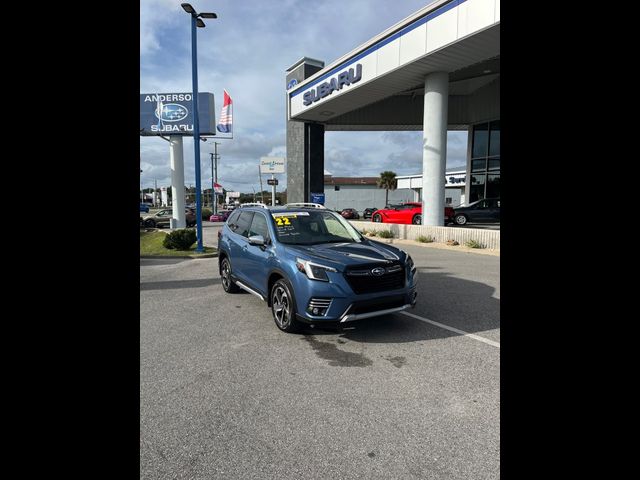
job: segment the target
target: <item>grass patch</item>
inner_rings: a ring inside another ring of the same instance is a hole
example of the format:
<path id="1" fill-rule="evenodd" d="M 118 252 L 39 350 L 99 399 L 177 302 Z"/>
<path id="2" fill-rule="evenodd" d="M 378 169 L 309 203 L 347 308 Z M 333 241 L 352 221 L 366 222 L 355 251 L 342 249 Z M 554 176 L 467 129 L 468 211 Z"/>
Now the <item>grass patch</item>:
<path id="1" fill-rule="evenodd" d="M 431 243 L 435 241 L 434 237 L 430 236 L 431 235 L 427 236 L 421 235 L 417 237 L 416 240 L 421 243 Z"/>
<path id="2" fill-rule="evenodd" d="M 150 232 L 140 231 L 140 255 L 176 256 L 184 256 L 199 255 L 195 251 L 197 244 L 193 245 L 189 250 L 184 250 L 184 251 L 168 249 L 163 246 L 163 242 L 167 234 L 162 231 L 154 231 Z M 218 249 L 204 246 L 204 253 L 207 254 L 215 253 Z"/>
<path id="3" fill-rule="evenodd" d="M 383 230 L 378 232 L 378 236 L 382 238 L 394 238 L 394 235 L 392 231 L 390 230 Z"/>
<path id="4" fill-rule="evenodd" d="M 465 246 L 469 247 L 470 248 L 477 248 L 481 249 L 485 248 L 485 245 L 474 240 L 470 240 L 465 242 Z"/>

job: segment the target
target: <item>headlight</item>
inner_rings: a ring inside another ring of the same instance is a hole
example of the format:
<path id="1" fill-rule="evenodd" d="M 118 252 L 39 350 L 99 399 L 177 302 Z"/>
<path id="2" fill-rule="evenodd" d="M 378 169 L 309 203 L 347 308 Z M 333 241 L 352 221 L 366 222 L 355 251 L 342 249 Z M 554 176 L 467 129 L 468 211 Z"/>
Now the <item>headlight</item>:
<path id="1" fill-rule="evenodd" d="M 334 272 L 338 272 L 334 268 L 322 265 L 298 258 L 296 258 L 296 266 L 299 271 L 305 273 L 308 278 L 315 280 L 324 281 L 328 282 L 329 280 L 326 271 Z"/>
<path id="2" fill-rule="evenodd" d="M 406 262 L 405 260 L 408 269 L 413 273 L 415 273 L 416 269 L 416 268 L 411 256 L 407 253 Z"/>

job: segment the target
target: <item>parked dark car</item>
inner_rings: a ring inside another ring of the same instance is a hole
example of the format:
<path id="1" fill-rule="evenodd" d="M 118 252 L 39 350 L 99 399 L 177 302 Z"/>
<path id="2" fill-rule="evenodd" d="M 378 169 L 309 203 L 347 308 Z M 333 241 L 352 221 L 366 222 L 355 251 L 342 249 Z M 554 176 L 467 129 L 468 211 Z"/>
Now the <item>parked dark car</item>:
<path id="1" fill-rule="evenodd" d="M 500 198 L 490 198 L 488 199 L 483 199 L 472 203 L 467 206 L 463 206 L 455 207 L 454 210 L 453 220 L 456 225 L 465 225 L 468 223 L 500 223 Z"/>
<path id="2" fill-rule="evenodd" d="M 363 212 L 363 219 L 369 219 L 371 218 L 373 213 L 378 209 L 376 208 L 365 208 Z"/>
<path id="3" fill-rule="evenodd" d="M 340 212 L 343 217 L 347 219 L 359 219 L 360 217 L 358 213 L 355 209 L 351 208 L 348 208 L 344 209 Z"/>
<path id="4" fill-rule="evenodd" d="M 342 325 L 347 322 L 400 312 L 416 305 L 417 270 L 410 255 L 397 247 L 363 237 L 342 215 L 325 208 L 288 206 L 282 207 L 246 207 L 233 212 L 219 234 L 219 265 L 222 287 L 226 293 L 234 293 L 243 289 L 265 301 L 271 309 L 276 326 L 284 332 L 294 332 L 304 323 L 317 326 Z"/>
<path id="5" fill-rule="evenodd" d="M 154 228 L 166 226 L 170 227 L 170 221 L 173 217 L 172 208 L 161 210 L 154 214 L 143 217 L 143 226 L 149 228 Z M 188 208 L 185 209 L 186 219 L 186 226 L 189 227 L 196 225 L 196 216 L 194 211 Z"/>

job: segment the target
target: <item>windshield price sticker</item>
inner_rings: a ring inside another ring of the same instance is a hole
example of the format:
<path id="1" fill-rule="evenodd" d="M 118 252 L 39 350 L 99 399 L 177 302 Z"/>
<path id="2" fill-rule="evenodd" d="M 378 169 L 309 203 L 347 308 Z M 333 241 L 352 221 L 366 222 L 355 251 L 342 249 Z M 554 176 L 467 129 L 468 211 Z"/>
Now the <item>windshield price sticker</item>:
<path id="1" fill-rule="evenodd" d="M 291 217 L 285 216 L 275 216 L 274 219 L 276 221 L 276 225 L 280 227 L 281 226 L 286 226 L 291 225 L 290 218 Z M 294 215 L 292 218 L 296 218 Z"/>

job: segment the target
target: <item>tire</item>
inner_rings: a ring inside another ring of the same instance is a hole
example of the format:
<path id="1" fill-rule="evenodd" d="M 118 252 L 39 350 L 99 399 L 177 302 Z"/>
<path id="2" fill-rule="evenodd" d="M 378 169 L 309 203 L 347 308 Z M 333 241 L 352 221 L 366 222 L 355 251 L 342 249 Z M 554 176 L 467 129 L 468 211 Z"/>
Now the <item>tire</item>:
<path id="1" fill-rule="evenodd" d="M 144 226 L 148 228 L 155 228 L 156 226 L 156 224 L 154 220 L 150 219 L 144 221 Z"/>
<path id="2" fill-rule="evenodd" d="M 466 216 L 463 214 L 459 214 L 454 216 L 454 223 L 457 225 L 466 225 L 468 220 Z"/>
<path id="3" fill-rule="evenodd" d="M 372 221 L 378 223 L 382 223 L 382 218 L 380 214 L 376 214 L 372 216 Z"/>
<path id="4" fill-rule="evenodd" d="M 273 286 L 270 293 L 272 309 L 275 325 L 281 330 L 288 333 L 294 333 L 300 329 L 300 324 L 296 317 L 296 313 L 295 300 L 292 293 L 292 290 L 287 281 L 283 279 L 279 279 Z"/>
<path id="5" fill-rule="evenodd" d="M 412 224 L 417 225 L 421 225 L 421 214 L 417 214 L 413 216 L 412 220 Z"/>
<path id="6" fill-rule="evenodd" d="M 231 266 L 229 260 L 225 257 L 222 261 L 220 266 L 221 280 L 222 285 L 225 292 L 230 294 L 237 293 L 241 290 L 231 279 Z"/>

